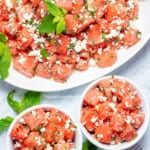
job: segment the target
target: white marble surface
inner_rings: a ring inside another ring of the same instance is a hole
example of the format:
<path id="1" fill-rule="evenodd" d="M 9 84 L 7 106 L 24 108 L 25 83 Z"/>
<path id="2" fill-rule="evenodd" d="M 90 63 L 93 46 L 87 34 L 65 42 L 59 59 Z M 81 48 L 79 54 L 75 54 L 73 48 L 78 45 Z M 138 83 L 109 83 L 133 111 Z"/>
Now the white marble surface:
<path id="1" fill-rule="evenodd" d="M 119 75 L 126 77 L 127 77 L 133 80 L 142 87 L 144 91 L 148 98 L 150 97 L 150 41 L 149 41 L 142 50 L 129 61 L 115 71 L 110 74 L 114 74 Z M 66 110 L 73 118 L 76 118 L 78 104 L 80 95 L 87 85 L 84 85 L 84 86 L 61 92 L 47 93 L 43 94 L 42 101 L 42 103 L 48 103 L 56 105 L 61 108 Z M 15 117 L 16 115 L 10 108 L 7 104 L 6 98 L 9 91 L 16 88 L 2 81 L 0 81 L 0 118 L 4 117 L 8 115 Z M 148 131 L 140 142 L 140 143 L 143 147 L 144 150 L 149 150 L 150 148 L 149 135 L 150 137 L 150 127 L 149 127 Z M 0 150 L 7 150 L 6 145 L 6 138 L 7 130 L 1 134 L 0 135 Z M 25 90 L 18 89 L 17 96 L 15 97 L 19 99 Z M 134 150 L 134 148 L 131 149 Z M 140 149 L 135 149 L 138 150 Z"/>

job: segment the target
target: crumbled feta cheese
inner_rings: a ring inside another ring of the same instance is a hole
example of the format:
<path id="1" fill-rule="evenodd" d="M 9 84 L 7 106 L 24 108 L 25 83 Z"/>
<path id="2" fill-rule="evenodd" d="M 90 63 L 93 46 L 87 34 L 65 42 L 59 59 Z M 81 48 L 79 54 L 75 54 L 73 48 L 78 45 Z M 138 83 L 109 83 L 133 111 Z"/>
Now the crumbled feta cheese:
<path id="1" fill-rule="evenodd" d="M 75 38 L 71 38 L 71 44 L 74 44 L 76 46 L 74 48 L 77 53 L 78 53 L 82 50 L 83 50 L 87 49 L 86 44 L 87 46 L 87 40 L 85 39 L 81 41 L 82 40 L 78 40 Z"/>
<path id="2" fill-rule="evenodd" d="M 113 96 L 112 99 L 112 101 L 116 102 L 117 101 L 117 97 L 115 96 Z"/>
<path id="3" fill-rule="evenodd" d="M 26 123 L 24 119 L 22 117 L 21 119 L 20 117 L 19 122 L 25 124 Z"/>
<path id="4" fill-rule="evenodd" d="M 111 107 L 114 111 L 115 114 L 117 111 L 115 103 L 109 103 L 109 105 L 108 103 L 109 107 Z"/>
<path id="5" fill-rule="evenodd" d="M 47 119 L 50 115 L 50 112 L 46 112 L 45 116 Z"/>
<path id="6" fill-rule="evenodd" d="M 18 61 L 21 65 L 22 64 L 26 61 L 26 59 L 22 54 L 20 58 Z"/>
<path id="7" fill-rule="evenodd" d="M 32 19 L 33 15 L 32 13 L 25 13 L 24 15 L 23 13 L 23 18 L 28 21 L 30 21 Z"/>
<path id="8" fill-rule="evenodd" d="M 34 111 L 31 112 L 33 116 L 36 116 L 36 112 Z"/>
<path id="9" fill-rule="evenodd" d="M 96 136 L 100 139 L 104 137 L 103 134 L 99 134 Z"/>
<path id="10" fill-rule="evenodd" d="M 129 8 L 133 9 L 135 7 L 134 4 L 133 0 L 129 0 L 127 3 L 129 7 Z"/>
<path id="11" fill-rule="evenodd" d="M 23 37 L 22 40 L 22 42 L 27 42 L 27 38 Z"/>
<path id="12" fill-rule="evenodd" d="M 105 36 L 109 39 L 115 37 L 117 37 L 119 34 L 120 33 L 116 30 L 113 29 L 109 31 L 111 32 Z"/>
<path id="13" fill-rule="evenodd" d="M 96 65 L 96 63 L 94 59 L 92 57 L 89 61 L 90 66 L 95 67 Z"/>
<path id="14" fill-rule="evenodd" d="M 126 123 L 130 124 L 132 121 L 132 117 L 131 116 L 127 116 L 126 121 Z"/>
<path id="15" fill-rule="evenodd" d="M 122 39 L 124 38 L 124 34 L 119 34 L 119 38 Z"/>
<path id="16" fill-rule="evenodd" d="M 95 117 L 92 117 L 90 121 L 93 123 L 97 121 L 96 120 L 99 118 Z"/>
<path id="17" fill-rule="evenodd" d="M 45 132 L 46 130 L 43 126 L 40 130 L 41 132 Z"/>
<path id="18" fill-rule="evenodd" d="M 34 51 L 30 51 L 28 55 L 31 56 L 35 56 L 37 60 L 41 62 L 42 60 L 42 56 L 40 50 L 32 50 Z"/>
<path id="19" fill-rule="evenodd" d="M 102 53 L 102 48 L 98 48 L 98 54 L 101 55 Z"/>
<path id="20" fill-rule="evenodd" d="M 111 90 L 114 94 L 116 91 L 116 89 L 115 88 L 111 88 Z"/>
<path id="21" fill-rule="evenodd" d="M 107 97 L 101 95 L 97 98 L 99 98 L 101 102 L 105 102 L 107 99 Z"/>
<path id="22" fill-rule="evenodd" d="M 8 8 L 13 8 L 13 5 L 11 0 L 5 0 L 5 2 Z"/>
<path id="23" fill-rule="evenodd" d="M 52 146 L 49 144 L 48 143 L 45 149 L 46 150 L 53 150 Z"/>
<path id="24" fill-rule="evenodd" d="M 21 145 L 19 142 L 18 143 L 17 141 L 14 145 L 14 149 L 16 149 L 22 146 Z"/>
<path id="25" fill-rule="evenodd" d="M 66 122 L 65 127 L 67 130 L 70 126 L 71 120 L 69 118 Z"/>

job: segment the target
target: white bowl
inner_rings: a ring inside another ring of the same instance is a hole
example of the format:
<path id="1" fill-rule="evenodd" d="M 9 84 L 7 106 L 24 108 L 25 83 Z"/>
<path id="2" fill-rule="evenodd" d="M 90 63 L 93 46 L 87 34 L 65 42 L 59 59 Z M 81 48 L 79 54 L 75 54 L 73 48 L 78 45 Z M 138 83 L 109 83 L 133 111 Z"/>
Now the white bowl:
<path id="1" fill-rule="evenodd" d="M 34 106 L 28 109 L 27 109 L 17 116 L 9 128 L 7 135 L 7 150 L 13 150 L 13 145 L 12 140 L 10 136 L 10 134 L 14 126 L 19 120 L 21 118 L 27 113 L 32 111 L 36 109 L 42 108 L 51 109 L 49 108 L 54 108 L 59 110 L 63 112 L 71 118 L 73 122 L 77 127 L 75 139 L 75 144 L 76 150 L 81 150 L 82 148 L 82 143 L 83 139 L 82 138 L 82 134 L 80 129 L 78 123 L 73 120 L 64 110 L 60 109 L 57 107 L 53 105 L 47 104 L 42 104 L 40 105 Z"/>
<path id="2" fill-rule="evenodd" d="M 88 140 L 99 148 L 107 150 L 123 150 L 131 147 L 137 143 L 143 136 L 147 129 L 149 124 L 149 104 L 147 99 L 143 93 L 143 92 L 139 86 L 134 82 L 129 79 L 119 76 L 113 76 L 116 78 L 124 80 L 128 82 L 132 85 L 133 85 L 136 90 L 137 90 L 138 94 L 142 100 L 142 110 L 145 114 L 145 119 L 141 127 L 137 130 L 138 136 L 134 139 L 132 141 L 126 142 L 120 144 L 112 145 L 104 144 L 99 142 L 93 137 L 92 136 L 86 129 L 82 124 L 81 122 L 80 122 L 80 126 L 82 131 Z M 103 77 L 95 81 L 86 88 L 83 93 L 81 97 L 80 104 L 79 117 L 78 115 L 79 119 L 80 120 L 81 114 L 81 110 L 83 103 L 83 98 L 84 98 L 86 93 L 92 88 L 96 86 L 100 81 L 104 79 L 111 78 L 111 76 L 105 76 L 107 77 Z"/>

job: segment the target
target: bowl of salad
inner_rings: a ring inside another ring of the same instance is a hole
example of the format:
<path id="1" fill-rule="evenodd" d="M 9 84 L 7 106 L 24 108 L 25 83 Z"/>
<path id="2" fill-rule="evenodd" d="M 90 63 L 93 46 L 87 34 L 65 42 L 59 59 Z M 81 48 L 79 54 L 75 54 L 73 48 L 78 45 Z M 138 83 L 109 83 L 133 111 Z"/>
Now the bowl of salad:
<path id="1" fill-rule="evenodd" d="M 81 97 L 80 116 L 79 114 L 80 120 L 80 125 L 83 132 L 86 137 L 94 144 L 98 147 L 103 149 L 110 150 L 114 150 L 118 149 L 121 150 L 129 148 L 136 144 L 143 136 L 147 129 L 149 122 L 149 105 L 147 100 L 141 89 L 132 81 L 126 78 L 118 76 L 106 76 L 94 82 L 86 88 L 84 92 Z"/>
<path id="2" fill-rule="evenodd" d="M 22 112 L 14 121 L 10 127 L 8 132 L 7 139 L 8 150 L 25 150 L 32 149 L 49 150 L 53 150 L 51 149 L 58 150 L 73 150 L 77 149 L 80 150 L 82 147 L 82 135 L 76 123 L 65 113 L 61 111 L 61 110 L 54 106 L 48 104 L 46 105 L 41 105 L 32 107 Z"/>

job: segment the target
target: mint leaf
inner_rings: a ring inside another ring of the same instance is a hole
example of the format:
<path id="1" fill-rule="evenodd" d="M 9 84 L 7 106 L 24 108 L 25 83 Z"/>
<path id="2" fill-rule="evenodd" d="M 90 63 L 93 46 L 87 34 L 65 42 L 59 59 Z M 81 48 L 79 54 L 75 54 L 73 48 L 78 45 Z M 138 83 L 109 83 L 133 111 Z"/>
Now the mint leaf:
<path id="1" fill-rule="evenodd" d="M 10 107 L 17 113 L 19 113 L 28 108 L 32 106 L 40 104 L 41 100 L 41 93 L 39 92 L 34 92 L 30 91 L 26 92 L 23 99 L 19 102 L 13 99 L 15 91 L 16 90 L 14 90 L 10 92 L 7 97 L 7 101 Z"/>
<path id="2" fill-rule="evenodd" d="M 49 57 L 50 53 L 49 52 L 48 53 L 46 49 L 42 49 L 41 48 L 40 53 L 43 57 L 44 58 L 45 58 Z"/>
<path id="3" fill-rule="evenodd" d="M 63 32 L 66 28 L 66 23 L 64 17 L 61 17 L 58 23 L 57 22 L 56 30 L 56 34 L 59 34 Z"/>
<path id="4" fill-rule="evenodd" d="M 83 143 L 82 150 L 97 150 L 97 147 L 91 143 L 87 140 Z"/>
<path id="5" fill-rule="evenodd" d="M 53 19 L 53 23 L 56 23 L 60 21 L 60 16 L 57 16 Z"/>
<path id="6" fill-rule="evenodd" d="M 7 39 L 4 34 L 0 32 L 0 42 L 5 43 L 7 42 Z"/>
<path id="7" fill-rule="evenodd" d="M 0 77 L 3 81 L 9 74 L 9 69 L 11 61 L 11 56 L 9 48 L 3 43 L 0 43 Z"/>
<path id="8" fill-rule="evenodd" d="M 54 16 L 58 16 L 62 15 L 62 12 L 60 8 L 49 0 L 45 0 L 45 3 L 50 14 Z"/>
<path id="9" fill-rule="evenodd" d="M 66 10 L 62 8 L 60 8 L 62 12 L 64 15 L 67 14 L 67 10 Z"/>
<path id="10" fill-rule="evenodd" d="M 49 14 L 47 15 L 43 18 L 43 19 L 41 23 L 38 27 L 39 32 L 42 33 L 54 33 L 55 31 L 56 25 L 57 24 L 53 23 L 53 16 Z"/>
<path id="11" fill-rule="evenodd" d="M 10 126 L 10 125 L 14 119 L 8 116 L 7 117 L 0 119 L 0 133 L 8 127 Z"/>
<path id="12" fill-rule="evenodd" d="M 49 0 L 45 0 L 45 3 L 49 14 L 46 15 L 43 19 L 41 23 L 38 27 L 40 33 L 52 33 L 56 32 L 56 34 L 58 34 L 62 33 L 65 29 L 66 28 L 65 15 L 68 12 L 64 9 L 59 7 L 55 4 L 53 3 Z"/>

